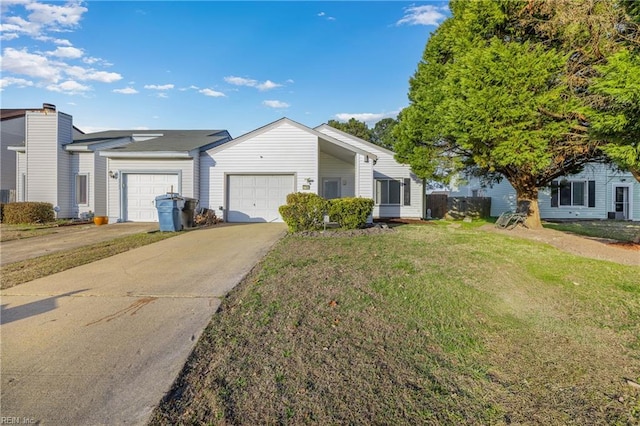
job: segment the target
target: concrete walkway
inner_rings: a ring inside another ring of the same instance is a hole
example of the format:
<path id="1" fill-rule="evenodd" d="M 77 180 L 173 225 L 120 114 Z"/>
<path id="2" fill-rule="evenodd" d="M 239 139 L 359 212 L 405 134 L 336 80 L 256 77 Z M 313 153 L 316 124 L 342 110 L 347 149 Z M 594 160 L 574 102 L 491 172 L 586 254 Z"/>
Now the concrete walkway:
<path id="1" fill-rule="evenodd" d="M 0 266 L 53 253 L 58 251 L 76 248 L 106 241 L 120 237 L 137 233 L 154 231 L 159 229 L 158 223 L 127 222 L 98 226 L 91 224 L 59 227 L 53 232 L 40 236 L 1 242 L 0 247 Z"/>
<path id="2" fill-rule="evenodd" d="M 206 325 L 219 306 L 221 298 L 243 278 L 285 232 L 284 224 L 250 224 L 216 227 L 193 231 L 99 261 L 2 291 L 1 332 L 1 416 L 25 418 L 41 424 L 61 425 L 144 424 L 165 393 L 169 390 Z"/>

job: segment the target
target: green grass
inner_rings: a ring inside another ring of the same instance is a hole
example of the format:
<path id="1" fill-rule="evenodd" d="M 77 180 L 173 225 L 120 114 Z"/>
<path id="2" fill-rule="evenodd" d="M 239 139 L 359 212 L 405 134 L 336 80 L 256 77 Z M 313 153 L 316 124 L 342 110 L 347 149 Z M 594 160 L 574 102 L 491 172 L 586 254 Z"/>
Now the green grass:
<path id="1" fill-rule="evenodd" d="M 177 233 L 157 233 L 142 233 L 116 238 L 109 241 L 73 249 L 61 251 L 52 254 L 5 265 L 0 268 L 1 282 L 0 289 L 6 289 L 30 281 L 105 258 L 177 235 Z"/>
<path id="2" fill-rule="evenodd" d="M 247 279 L 224 300 L 220 312 L 213 318 L 170 395 L 154 413 L 153 424 L 546 424 L 632 424 L 640 422 L 640 401 L 638 391 L 625 383 L 624 377 L 640 380 L 640 268 L 576 257 L 541 244 L 479 230 L 474 226 L 404 226 L 385 234 L 346 238 L 317 238 L 290 236 L 281 241 Z"/>
<path id="3" fill-rule="evenodd" d="M 578 221 L 574 222 L 558 222 L 554 223 L 548 222 L 544 223 L 544 227 L 570 233 L 596 238 L 610 239 L 627 242 L 632 241 L 640 236 L 640 224 L 627 221 Z"/>

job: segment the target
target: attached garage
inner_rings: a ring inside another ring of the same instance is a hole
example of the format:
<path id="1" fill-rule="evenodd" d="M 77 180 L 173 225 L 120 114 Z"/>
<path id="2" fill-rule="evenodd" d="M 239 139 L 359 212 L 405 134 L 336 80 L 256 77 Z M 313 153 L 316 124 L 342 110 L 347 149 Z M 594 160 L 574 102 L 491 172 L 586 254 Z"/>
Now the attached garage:
<path id="1" fill-rule="evenodd" d="M 157 210 L 155 204 L 155 197 L 172 191 L 179 192 L 179 174 L 144 173 L 127 173 L 123 175 L 123 217 L 125 221 L 142 222 L 158 222 Z"/>
<path id="2" fill-rule="evenodd" d="M 290 193 L 295 192 L 295 182 L 294 175 L 259 174 L 234 174 L 227 176 L 227 214 L 226 221 L 231 222 L 282 222 L 278 209 L 280 205 L 286 204 L 286 196 Z"/>

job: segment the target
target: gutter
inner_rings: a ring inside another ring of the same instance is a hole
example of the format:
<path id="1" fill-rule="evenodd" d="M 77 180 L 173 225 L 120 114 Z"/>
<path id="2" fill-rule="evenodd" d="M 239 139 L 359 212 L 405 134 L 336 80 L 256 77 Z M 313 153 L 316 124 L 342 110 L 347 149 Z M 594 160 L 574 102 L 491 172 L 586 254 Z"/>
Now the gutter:
<path id="1" fill-rule="evenodd" d="M 163 151 L 154 151 L 144 152 L 146 151 L 131 152 L 123 151 L 125 152 L 111 151 L 100 151 L 100 156 L 111 158 L 138 158 L 161 159 L 167 159 L 171 158 L 176 159 L 193 159 L 189 152 Z"/>

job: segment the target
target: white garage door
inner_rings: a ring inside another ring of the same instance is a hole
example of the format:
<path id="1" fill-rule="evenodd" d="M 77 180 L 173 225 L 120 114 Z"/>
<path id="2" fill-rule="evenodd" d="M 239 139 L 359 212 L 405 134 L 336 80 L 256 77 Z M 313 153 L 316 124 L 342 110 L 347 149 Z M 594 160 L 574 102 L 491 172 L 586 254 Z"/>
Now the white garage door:
<path id="1" fill-rule="evenodd" d="M 278 211 L 279 206 L 286 204 L 286 198 L 287 194 L 294 192 L 294 175 L 228 175 L 228 199 L 227 222 L 281 222 L 282 220 Z"/>
<path id="2" fill-rule="evenodd" d="M 125 174 L 125 190 L 124 217 L 126 221 L 143 222 L 158 222 L 158 217 L 155 205 L 155 197 L 170 192 L 173 187 L 173 192 L 179 192 L 179 180 L 177 174 Z"/>

